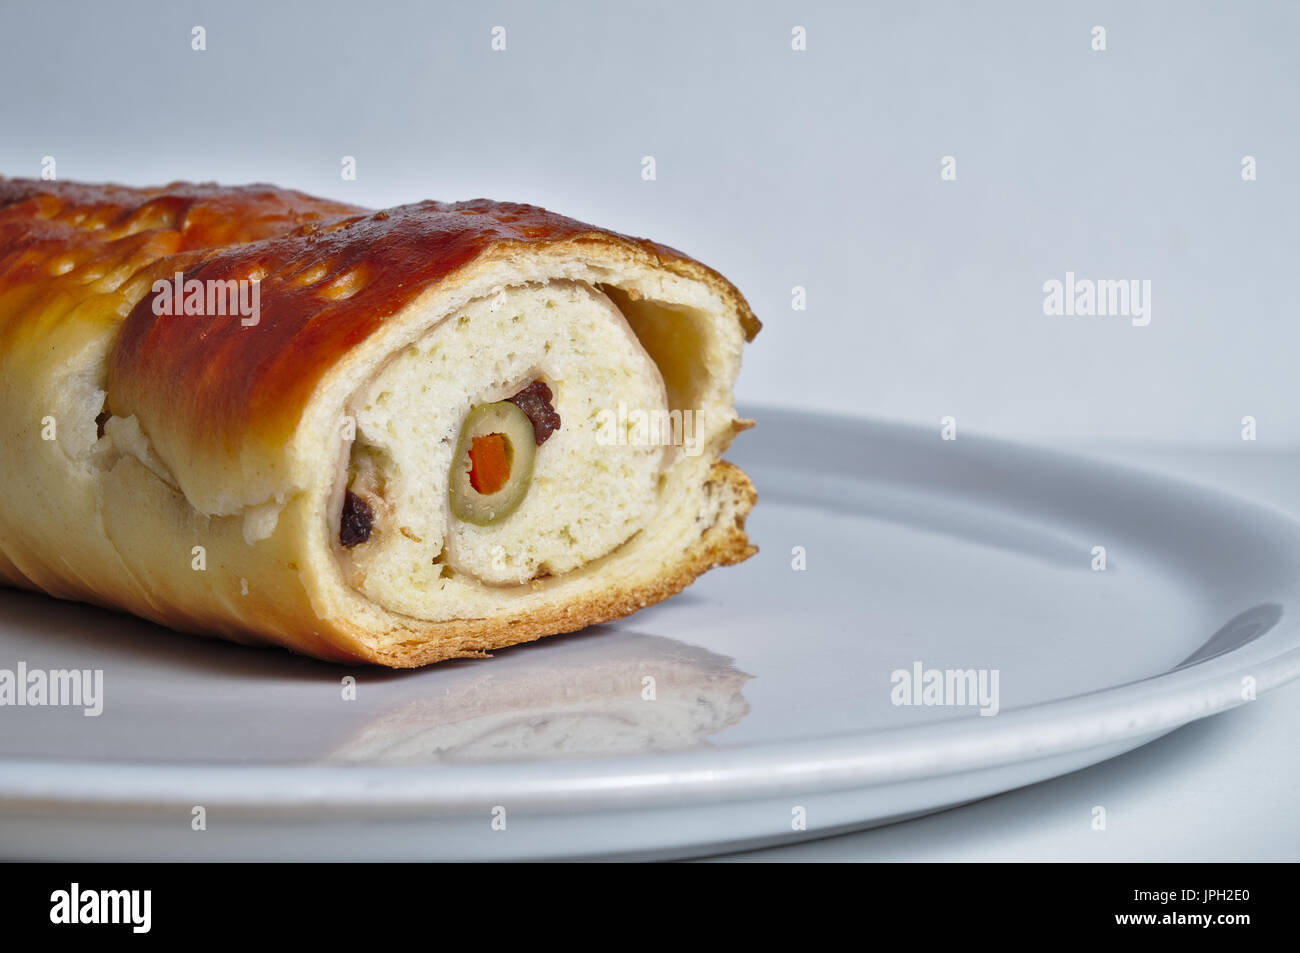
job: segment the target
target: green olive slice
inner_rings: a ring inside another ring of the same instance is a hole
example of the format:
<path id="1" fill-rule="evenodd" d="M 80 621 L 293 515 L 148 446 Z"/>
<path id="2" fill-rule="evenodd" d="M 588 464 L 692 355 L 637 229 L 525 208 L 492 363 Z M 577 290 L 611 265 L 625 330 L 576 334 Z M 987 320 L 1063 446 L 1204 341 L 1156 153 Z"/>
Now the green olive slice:
<path id="1" fill-rule="evenodd" d="M 506 401 L 472 407 L 462 426 L 450 472 L 449 491 L 452 512 L 459 519 L 477 525 L 491 525 L 506 519 L 519 505 L 530 487 L 536 448 L 533 426 L 529 417 L 516 405 Z M 480 492 L 471 478 L 475 465 L 471 452 L 477 438 L 488 438 L 495 434 L 503 438 L 508 472 L 503 484 L 493 492 Z"/>

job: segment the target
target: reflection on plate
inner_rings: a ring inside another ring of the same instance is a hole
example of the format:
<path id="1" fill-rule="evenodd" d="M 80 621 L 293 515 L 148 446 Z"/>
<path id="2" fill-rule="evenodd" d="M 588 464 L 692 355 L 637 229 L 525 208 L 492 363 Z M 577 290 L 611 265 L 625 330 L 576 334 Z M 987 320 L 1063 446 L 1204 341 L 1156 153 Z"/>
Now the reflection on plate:
<path id="1" fill-rule="evenodd" d="M 738 671 L 729 658 L 664 637 L 623 632 L 583 643 L 581 653 L 559 651 L 535 654 L 526 666 L 475 665 L 473 678 L 460 680 L 445 688 L 431 680 L 432 696 L 407 703 L 371 722 L 331 753 L 330 760 L 423 763 L 604 756 L 686 750 L 708 745 L 705 737 L 739 722 L 750 709 L 740 690 L 750 676 Z"/>

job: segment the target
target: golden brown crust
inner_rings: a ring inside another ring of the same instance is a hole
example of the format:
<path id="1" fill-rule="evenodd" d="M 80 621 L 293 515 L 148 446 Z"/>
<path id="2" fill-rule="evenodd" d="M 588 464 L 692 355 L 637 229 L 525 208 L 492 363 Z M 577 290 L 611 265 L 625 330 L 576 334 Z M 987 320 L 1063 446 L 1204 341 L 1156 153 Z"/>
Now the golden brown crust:
<path id="1" fill-rule="evenodd" d="M 89 271 L 92 264 L 108 271 L 128 260 L 131 252 L 151 241 L 155 260 L 165 255 L 223 247 L 281 235 L 310 223 L 331 220 L 362 211 L 356 207 L 266 185 L 253 185 L 235 188 L 206 184 L 175 183 L 162 187 L 141 189 L 117 186 L 0 178 L 0 273 L 8 283 L 38 282 L 50 272 L 39 268 L 62 257 Z"/>
<path id="2" fill-rule="evenodd" d="M 298 426 L 308 403 L 337 364 L 421 296 L 495 260 L 558 250 L 669 273 L 701 283 L 725 303 L 747 340 L 760 328 L 742 295 L 719 274 L 665 246 L 596 228 L 530 206 L 494 202 L 420 203 L 375 213 L 269 186 L 174 185 L 145 189 L 0 179 L 0 361 L 20 370 L 0 391 L 3 414 L 32 416 L 57 388 L 50 382 L 66 349 L 102 352 L 98 372 L 113 415 L 140 419 L 152 449 L 197 473 L 239 467 L 241 448 L 261 447 L 253 468 L 263 465 Z M 323 658 L 408 667 L 487 651 L 617 618 L 679 591 L 709 567 L 739 562 L 754 552 L 742 528 L 755 493 L 744 473 L 721 461 L 710 472 L 710 487 L 724 499 L 713 522 L 675 563 L 567 604 L 504 620 L 399 621 L 397 638 L 376 639 L 367 624 L 321 608 L 321 590 L 300 568 L 301 537 L 316 515 L 302 495 L 291 498 L 275 536 L 259 547 L 245 546 L 239 531 L 240 510 L 265 498 L 246 499 L 227 510 L 205 505 L 129 457 L 97 477 L 73 474 L 68 491 L 48 488 L 67 468 L 66 458 L 42 457 L 38 467 L 0 469 L 29 480 L 38 515 L 48 522 L 62 509 L 68 532 L 85 532 L 87 569 L 70 569 L 20 507 L 0 508 L 0 580 L 126 609 L 173 627 L 240 640 L 273 642 Z M 186 279 L 260 279 L 260 322 L 251 329 L 226 316 L 154 314 L 152 285 L 178 272 Z M 179 571 L 154 550 L 164 541 L 185 559 L 197 539 L 221 562 L 203 575 Z M 11 422 L 7 442 L 30 449 L 32 438 L 27 418 Z M 142 506 L 153 509 L 147 525 L 131 526 L 129 512 Z M 94 429 L 95 407 L 77 427 Z"/>

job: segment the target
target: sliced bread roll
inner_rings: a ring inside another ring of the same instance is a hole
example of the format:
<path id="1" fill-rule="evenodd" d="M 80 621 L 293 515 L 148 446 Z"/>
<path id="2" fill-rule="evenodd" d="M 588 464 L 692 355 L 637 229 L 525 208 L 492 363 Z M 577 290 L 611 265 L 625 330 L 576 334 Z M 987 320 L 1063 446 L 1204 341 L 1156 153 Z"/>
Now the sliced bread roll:
<path id="1" fill-rule="evenodd" d="M 529 206 L 491 202 L 421 203 L 374 213 L 268 187 L 173 186 L 142 190 L 0 179 L 0 478 L 0 580 L 130 611 L 176 629 L 283 646 L 329 660 L 363 660 L 401 668 L 461 657 L 622 616 L 678 591 L 709 567 L 741 561 L 753 552 L 742 527 L 755 493 L 745 475 L 719 457 L 740 428 L 731 399 L 743 344 L 760 326 L 738 291 L 716 273 L 664 246 L 607 232 Z"/>

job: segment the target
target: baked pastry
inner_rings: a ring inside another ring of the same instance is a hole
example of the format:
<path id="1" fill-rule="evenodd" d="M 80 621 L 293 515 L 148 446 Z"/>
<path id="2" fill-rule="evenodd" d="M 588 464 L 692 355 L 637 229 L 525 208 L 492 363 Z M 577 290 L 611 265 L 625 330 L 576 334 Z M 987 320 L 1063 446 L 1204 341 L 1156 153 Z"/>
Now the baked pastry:
<path id="1" fill-rule="evenodd" d="M 619 617 L 675 593 L 710 567 L 742 561 L 754 552 L 742 524 L 756 496 L 747 477 L 719 457 L 741 428 L 731 397 L 744 343 L 760 326 L 740 293 L 716 272 L 664 246 L 588 226 L 532 206 L 485 201 L 425 202 L 374 212 L 267 186 L 174 185 L 147 189 L 0 179 L 0 567 L 0 581 L 126 610 L 172 628 L 285 647 L 317 657 L 406 667 L 462 657 Z"/>

